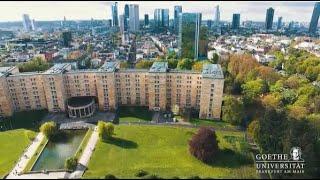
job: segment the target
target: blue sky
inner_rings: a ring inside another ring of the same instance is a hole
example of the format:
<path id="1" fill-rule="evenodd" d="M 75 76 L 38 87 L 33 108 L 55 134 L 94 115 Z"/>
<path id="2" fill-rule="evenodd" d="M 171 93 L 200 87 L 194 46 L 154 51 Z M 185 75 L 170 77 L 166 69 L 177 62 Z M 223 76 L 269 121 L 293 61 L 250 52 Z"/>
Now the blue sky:
<path id="1" fill-rule="evenodd" d="M 315 1 L 291 1 L 275 2 L 271 1 L 267 2 L 259 1 L 260 2 L 245 1 L 241 2 L 237 1 L 234 2 L 230 1 L 167 1 L 119 1 L 119 14 L 123 13 L 124 4 L 139 4 L 140 14 L 140 20 L 146 12 L 152 20 L 153 18 L 153 10 L 156 8 L 169 8 L 170 19 L 173 15 L 173 5 L 183 5 L 183 12 L 201 12 L 203 15 L 203 19 L 213 19 L 213 10 L 215 5 L 220 5 L 221 19 L 224 20 L 230 21 L 232 17 L 232 13 L 241 13 L 241 21 L 245 20 L 264 21 L 267 8 L 272 7 L 275 9 L 274 21 L 276 21 L 277 17 L 282 16 L 285 22 L 292 21 L 308 22 L 310 21 Z M 62 20 L 64 15 L 68 20 L 92 19 L 107 19 L 111 18 L 111 10 L 110 5 L 113 1 L 78 1 L 45 1 L 40 2 L 32 1 L 24 1 L 20 2 L 16 1 L 0 1 L 0 21 L 21 21 L 23 12 L 29 14 L 32 19 L 39 20 Z"/>

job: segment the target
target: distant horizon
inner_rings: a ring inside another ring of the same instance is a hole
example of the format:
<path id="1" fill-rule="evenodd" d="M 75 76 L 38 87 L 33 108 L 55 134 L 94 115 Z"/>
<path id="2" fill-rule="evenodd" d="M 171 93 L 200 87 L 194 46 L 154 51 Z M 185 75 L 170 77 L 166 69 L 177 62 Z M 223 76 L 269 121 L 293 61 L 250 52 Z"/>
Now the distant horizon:
<path id="1" fill-rule="evenodd" d="M 273 21 L 276 22 L 279 16 L 283 16 L 283 22 L 289 22 L 293 21 L 303 23 L 310 22 L 314 5 L 316 1 L 263 1 L 239 1 L 235 2 L 229 1 L 176 1 L 118 1 L 118 16 L 123 14 L 124 4 L 138 4 L 140 20 L 143 20 L 143 14 L 149 14 L 149 19 L 153 19 L 153 11 L 157 8 L 168 8 L 170 19 L 173 19 L 173 9 L 175 5 L 182 5 L 182 12 L 198 12 L 202 13 L 203 20 L 213 20 L 214 7 L 220 5 L 221 21 L 225 21 L 230 22 L 232 18 L 232 13 L 241 13 L 240 22 L 247 21 L 264 22 L 267 8 L 273 7 L 275 10 Z M 62 21 L 64 16 L 71 21 L 91 20 L 91 18 L 98 20 L 104 20 L 111 19 L 111 4 L 117 1 L 39 1 L 0 1 L 0 23 L 11 22 L 22 22 L 22 14 L 29 14 L 30 19 L 35 19 L 35 21 Z"/>

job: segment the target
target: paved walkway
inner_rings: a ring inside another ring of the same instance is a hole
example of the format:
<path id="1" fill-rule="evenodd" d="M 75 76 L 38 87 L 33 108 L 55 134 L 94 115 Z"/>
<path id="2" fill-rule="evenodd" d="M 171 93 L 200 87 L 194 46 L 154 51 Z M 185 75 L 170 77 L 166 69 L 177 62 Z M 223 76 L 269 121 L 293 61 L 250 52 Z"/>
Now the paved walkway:
<path id="1" fill-rule="evenodd" d="M 94 129 L 94 131 L 91 136 L 78 162 L 78 165 L 75 171 L 73 173 L 72 172 L 68 178 L 71 179 L 77 179 L 81 178 L 85 171 L 87 167 L 90 160 L 92 154 L 99 139 L 97 127 L 97 125 Z"/>
<path id="2" fill-rule="evenodd" d="M 45 136 L 41 133 L 38 133 L 38 134 L 33 141 L 32 144 L 29 145 L 22 155 L 13 169 L 9 174 L 7 177 L 7 179 L 15 179 L 19 178 L 19 174 L 21 174 L 25 168 L 30 158 L 33 156 L 37 149 L 40 145 L 44 137 Z"/>

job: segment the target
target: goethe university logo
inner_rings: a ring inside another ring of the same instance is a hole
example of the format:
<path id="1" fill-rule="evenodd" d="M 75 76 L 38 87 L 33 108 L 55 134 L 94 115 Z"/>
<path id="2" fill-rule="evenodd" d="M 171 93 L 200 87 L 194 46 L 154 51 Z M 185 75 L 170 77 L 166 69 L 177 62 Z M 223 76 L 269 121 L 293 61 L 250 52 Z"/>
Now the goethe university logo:
<path id="1" fill-rule="evenodd" d="M 302 153 L 301 148 L 297 147 L 292 147 L 289 154 L 256 154 L 255 158 L 256 164 L 256 169 L 257 173 L 284 174 L 299 174 L 304 173 L 304 169 L 305 163 L 304 159 L 302 157 Z"/>

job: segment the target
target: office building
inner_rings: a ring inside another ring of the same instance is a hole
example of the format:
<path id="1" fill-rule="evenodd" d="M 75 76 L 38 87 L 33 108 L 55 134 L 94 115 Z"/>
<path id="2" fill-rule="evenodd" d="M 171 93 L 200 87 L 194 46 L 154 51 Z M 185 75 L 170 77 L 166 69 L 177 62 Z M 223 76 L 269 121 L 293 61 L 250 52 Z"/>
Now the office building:
<path id="1" fill-rule="evenodd" d="M 129 31 L 131 32 L 135 32 L 139 31 L 139 25 L 140 27 L 139 18 L 139 5 L 135 4 L 130 4 L 129 7 Z"/>
<path id="2" fill-rule="evenodd" d="M 272 29 L 273 21 L 274 13 L 274 9 L 270 7 L 270 8 L 267 9 L 266 16 L 265 26 L 266 30 L 270 30 Z"/>
<path id="3" fill-rule="evenodd" d="M 317 30 L 318 23 L 320 12 L 320 2 L 316 2 L 314 6 L 314 7 L 310 23 L 309 28 L 309 33 L 315 33 Z"/>
<path id="4" fill-rule="evenodd" d="M 120 33 L 123 34 L 125 30 L 125 16 L 124 15 L 120 15 L 119 18 L 119 28 L 120 26 L 119 30 L 120 28 Z"/>
<path id="5" fill-rule="evenodd" d="M 124 30 L 127 31 L 128 31 L 129 23 L 129 5 L 127 4 L 125 4 L 124 11 L 124 19 L 125 17 L 124 22 Z"/>
<path id="6" fill-rule="evenodd" d="M 240 27 L 240 14 L 233 14 L 232 23 L 232 29 L 239 29 Z"/>
<path id="7" fill-rule="evenodd" d="M 166 29 L 169 28 L 169 9 L 155 9 L 154 12 L 154 20 L 155 30 L 157 30 L 161 31 Z"/>
<path id="8" fill-rule="evenodd" d="M 168 68 L 167 62 L 155 62 L 150 69 L 120 69 L 118 62 L 106 62 L 100 69 L 80 70 L 74 70 L 69 63 L 56 64 L 50 69 L 44 72 L 38 72 L 20 73 L 18 67 L 0 67 L 0 116 L 11 116 L 13 112 L 46 109 L 50 112 L 65 112 L 71 117 L 87 117 L 92 115 L 97 109 L 101 111 L 116 111 L 121 106 L 145 106 L 154 111 L 165 111 L 173 108 L 177 108 L 181 111 L 193 109 L 199 113 L 199 118 L 208 119 L 220 119 L 224 81 L 223 73 L 220 65 L 216 64 L 205 64 L 201 72 L 173 70 Z M 87 103 L 76 106 L 73 105 L 77 99 L 82 101 L 86 99 Z"/>
<path id="9" fill-rule="evenodd" d="M 69 31 L 65 31 L 63 32 L 62 33 L 62 43 L 64 47 L 70 47 L 71 46 L 72 36 L 71 32 Z"/>
<path id="10" fill-rule="evenodd" d="M 278 30 L 282 28 L 282 23 L 283 25 L 282 21 L 282 17 L 278 17 L 277 27 L 277 31 Z"/>
<path id="11" fill-rule="evenodd" d="M 32 23 L 28 14 L 23 14 L 23 22 L 24 30 L 27 32 L 32 31 Z"/>
<path id="12" fill-rule="evenodd" d="M 174 6 L 174 32 L 178 34 L 179 30 L 178 31 L 179 25 L 179 14 L 182 13 L 182 6 L 178 5 L 180 6 Z"/>
<path id="13" fill-rule="evenodd" d="M 202 17 L 201 13 L 182 13 L 181 15 L 180 13 L 180 18 L 179 22 L 180 24 L 178 42 L 179 50 L 180 50 L 179 54 L 182 58 L 201 59 L 207 56 L 207 43 L 208 45 L 207 31 L 205 27 L 201 27 L 201 23 Z"/>
<path id="14" fill-rule="evenodd" d="M 214 9 L 214 18 L 213 19 L 215 27 L 216 26 L 220 24 L 220 12 L 219 5 L 217 5 Z"/>
<path id="15" fill-rule="evenodd" d="M 149 16 L 150 15 L 146 14 L 144 16 L 144 25 L 145 27 L 149 26 Z"/>
<path id="16" fill-rule="evenodd" d="M 111 5 L 112 19 L 112 26 L 119 26 L 118 15 L 118 4 L 116 1 L 115 3 Z"/>

